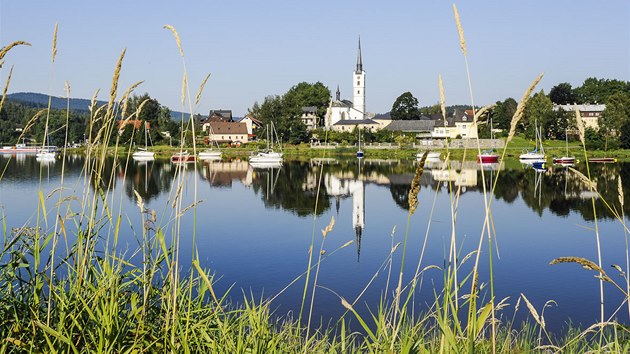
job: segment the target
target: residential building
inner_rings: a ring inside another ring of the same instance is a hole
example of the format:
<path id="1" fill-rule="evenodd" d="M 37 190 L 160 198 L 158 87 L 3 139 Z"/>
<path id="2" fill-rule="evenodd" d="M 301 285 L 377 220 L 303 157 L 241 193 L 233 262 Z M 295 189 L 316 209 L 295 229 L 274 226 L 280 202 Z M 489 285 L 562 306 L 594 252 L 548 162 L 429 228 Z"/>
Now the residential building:
<path id="1" fill-rule="evenodd" d="M 250 141 L 256 139 L 257 132 L 261 130 L 263 126 L 263 125 L 261 121 L 249 115 L 248 115 L 239 121 L 241 123 L 245 123 L 247 127 L 248 136 Z"/>
<path id="2" fill-rule="evenodd" d="M 204 124 L 209 131 L 208 138 L 208 143 L 214 142 L 219 143 L 244 143 L 248 142 L 248 132 L 246 123 L 236 122 L 230 122 L 212 121 Z"/>
<path id="3" fill-rule="evenodd" d="M 300 117 L 305 126 L 307 130 L 313 130 L 319 127 L 319 117 L 317 114 L 317 107 L 313 106 L 309 106 L 307 107 L 302 107 L 302 113 L 301 117 Z"/>
<path id="4" fill-rule="evenodd" d="M 605 104 L 582 104 L 578 105 L 574 104 L 570 105 L 554 105 L 552 110 L 557 111 L 561 110 L 567 111 L 574 112 L 575 109 L 579 110 L 582 120 L 584 123 L 585 128 L 591 128 L 597 130 L 599 129 L 599 119 L 606 106 Z"/>
<path id="5" fill-rule="evenodd" d="M 432 136 L 434 138 L 449 138 L 453 139 L 459 137 L 466 139 L 469 138 L 478 138 L 478 132 L 477 127 L 473 121 L 474 116 L 473 114 L 473 110 L 466 110 L 464 111 L 456 110 L 452 117 L 447 117 L 446 121 L 441 118 L 435 120 Z"/>
<path id="6" fill-rule="evenodd" d="M 212 122 L 233 122 L 232 110 L 211 110 L 207 118 L 204 118 L 199 121 L 202 127 L 202 131 L 206 131 L 209 127 L 207 123 Z"/>

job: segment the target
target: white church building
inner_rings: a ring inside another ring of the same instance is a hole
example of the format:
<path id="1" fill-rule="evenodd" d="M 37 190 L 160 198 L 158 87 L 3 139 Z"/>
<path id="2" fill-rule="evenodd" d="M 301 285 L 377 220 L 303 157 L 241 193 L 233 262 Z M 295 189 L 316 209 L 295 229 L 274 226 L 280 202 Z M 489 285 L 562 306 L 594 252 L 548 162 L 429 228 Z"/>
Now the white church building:
<path id="1" fill-rule="evenodd" d="M 381 128 L 378 122 L 371 119 L 374 115 L 373 113 L 367 113 L 365 109 L 365 90 L 366 86 L 365 77 L 365 72 L 363 68 L 361 52 L 361 44 L 359 38 L 359 42 L 356 68 L 353 73 L 353 90 L 352 101 L 341 99 L 341 94 L 337 86 L 336 97 L 332 102 L 331 106 L 327 110 L 325 125 L 327 130 L 344 131 L 352 131 L 355 127 L 368 129 L 374 131 Z"/>

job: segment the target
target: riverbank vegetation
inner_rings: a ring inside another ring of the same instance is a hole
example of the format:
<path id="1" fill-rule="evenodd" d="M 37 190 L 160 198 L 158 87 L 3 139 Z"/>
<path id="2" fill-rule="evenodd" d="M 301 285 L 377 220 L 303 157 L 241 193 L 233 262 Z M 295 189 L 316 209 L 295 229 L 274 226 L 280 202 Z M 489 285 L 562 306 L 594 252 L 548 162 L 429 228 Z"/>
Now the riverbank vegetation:
<path id="1" fill-rule="evenodd" d="M 78 195 L 67 195 L 62 176 L 59 187 L 46 196 L 40 187 L 38 204 L 33 206 L 35 217 L 26 225 L 15 226 L 2 214 L 2 245 L 0 252 L 0 352 L 120 352 L 313 353 L 431 353 L 626 352 L 630 350 L 630 330 L 614 320 L 604 318 L 604 282 L 614 291 L 628 292 L 628 266 L 614 269 L 624 274 L 624 284 L 612 279 L 601 263 L 575 257 L 558 258 L 554 263 L 575 263 L 594 273 L 600 282 L 602 319 L 588 328 L 573 328 L 564 334 L 549 333 L 545 325 L 545 304 L 532 304 L 524 294 L 517 299 L 498 299 L 494 297 L 493 258 L 495 253 L 492 220 L 493 184 L 483 182 L 485 219 L 476 250 L 461 250 L 456 216 L 461 188 L 449 183 L 451 236 L 442 265 L 426 264 L 421 255 L 419 259 L 406 258 L 409 237 L 430 237 L 430 222 L 426 230 L 410 230 L 409 225 L 418 204 L 426 201 L 418 199 L 426 154 L 418 162 L 408 199 L 408 220 L 401 243 L 391 244 L 391 251 L 373 277 L 387 275 L 387 284 L 379 304 L 370 304 L 371 314 L 362 314 L 357 309 L 362 299 L 337 296 L 346 313 L 334 324 L 319 323 L 313 316 L 313 299 L 324 289 L 317 283 L 321 265 L 350 242 L 326 252 L 326 238 L 336 228 L 334 219 L 322 221 L 314 217 L 310 249 L 305 254 L 305 267 L 291 285 L 302 288 L 301 308 L 293 315 L 273 313 L 275 296 L 261 299 L 245 293 L 240 303 L 230 303 L 228 293 L 217 293 L 213 286 L 215 276 L 200 260 L 196 251 L 196 228 L 191 236 L 180 233 L 181 217 L 188 212 L 197 215 L 196 180 L 186 180 L 180 167 L 172 183 L 168 206 L 161 210 L 150 210 L 136 192 L 136 211 L 123 210 L 120 196 L 113 193 L 113 174 L 125 171 L 136 134 L 133 130 L 127 141 L 116 133 L 119 118 L 129 120 L 141 116 L 150 99 L 143 99 L 130 109 L 136 84 L 120 93 L 117 85 L 124 66 L 124 50 L 115 67 L 107 105 L 98 107 L 93 99 L 87 119 L 87 132 L 90 142 L 85 148 L 84 187 Z M 427 272 L 440 272 L 444 286 L 431 289 L 436 300 L 418 313 L 413 300 Z M 511 118 L 502 157 L 506 158 L 533 92 L 542 74 L 526 89 Z M 118 246 L 119 232 L 133 232 L 138 242 L 135 249 L 121 251 Z M 194 121 L 182 122 L 178 150 L 185 150 L 186 134 L 195 134 Z M 109 150 L 127 153 L 117 160 L 115 169 L 106 168 L 104 160 Z M 188 93 L 188 73 L 183 65 L 182 104 L 194 100 Z M 184 205 L 180 194 L 184 187 L 196 191 L 192 205 Z M 193 250 L 190 262 L 184 262 L 180 250 L 183 242 L 190 242 Z M 173 27 L 165 26 L 175 40 L 184 64 L 185 60 L 181 39 Z M 531 319 L 528 324 L 514 323 L 514 313 L 525 311 Z M 585 131 L 578 113 L 575 119 L 581 144 L 585 147 Z M 142 216 L 142 224 L 125 226 L 132 211 Z M 488 279 L 480 275 L 480 257 L 488 257 Z M 457 12 L 454 7 L 463 54 L 466 59 L 466 46 Z M 66 112 L 63 146 L 68 146 L 70 112 Z M 596 193 L 588 172 L 582 179 Z M 442 94 L 440 111 L 445 115 L 445 100 Z M 600 250 L 595 218 L 596 249 Z M 190 116 L 194 117 L 192 102 L 187 105 Z M 394 257 L 401 259 L 400 267 L 394 267 Z M 624 215 L 617 215 L 625 230 Z M 193 264 L 189 269 L 181 269 L 183 263 Z M 29 134 L 28 123 L 20 135 Z M 193 152 L 197 149 L 195 139 L 191 139 Z M 619 203 L 623 205 L 623 194 L 620 189 Z M 0 52 L 0 62 L 8 50 Z M 202 94 L 203 83 L 195 98 Z M 56 49 L 53 43 L 53 63 Z"/>

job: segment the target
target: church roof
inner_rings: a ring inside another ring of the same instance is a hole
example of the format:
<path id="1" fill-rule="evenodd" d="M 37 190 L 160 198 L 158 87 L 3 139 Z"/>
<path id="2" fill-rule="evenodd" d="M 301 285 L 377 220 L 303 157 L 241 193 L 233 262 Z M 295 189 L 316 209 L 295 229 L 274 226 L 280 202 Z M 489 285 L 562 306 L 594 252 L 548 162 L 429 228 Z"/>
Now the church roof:
<path id="1" fill-rule="evenodd" d="M 334 100 L 332 104 L 333 107 L 352 107 L 353 105 L 353 103 L 351 101 L 347 100 Z"/>
<path id="2" fill-rule="evenodd" d="M 361 45 L 360 38 L 359 36 L 358 52 L 357 56 L 357 60 L 356 73 L 361 73 L 363 70 L 362 64 L 361 49 Z"/>

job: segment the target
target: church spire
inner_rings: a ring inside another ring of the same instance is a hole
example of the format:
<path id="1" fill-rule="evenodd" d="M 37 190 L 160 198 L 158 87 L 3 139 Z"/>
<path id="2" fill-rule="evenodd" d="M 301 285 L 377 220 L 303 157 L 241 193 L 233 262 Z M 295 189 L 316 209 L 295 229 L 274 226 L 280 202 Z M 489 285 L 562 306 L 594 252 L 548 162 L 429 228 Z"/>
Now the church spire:
<path id="1" fill-rule="evenodd" d="M 359 73 L 363 71 L 361 53 L 361 48 L 360 37 L 359 35 L 358 49 L 357 60 L 356 73 Z"/>
<path id="2" fill-rule="evenodd" d="M 337 101 L 340 101 L 340 92 L 339 85 L 337 85 L 336 98 Z"/>

